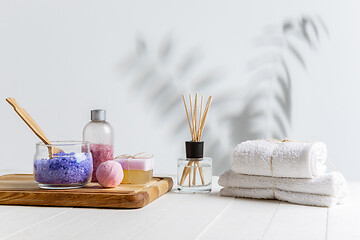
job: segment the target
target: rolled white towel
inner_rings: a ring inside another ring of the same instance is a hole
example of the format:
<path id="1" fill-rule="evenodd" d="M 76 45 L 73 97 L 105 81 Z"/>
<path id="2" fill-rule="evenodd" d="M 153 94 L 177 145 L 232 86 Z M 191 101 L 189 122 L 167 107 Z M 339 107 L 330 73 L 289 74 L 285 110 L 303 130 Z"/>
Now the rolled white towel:
<path id="1" fill-rule="evenodd" d="M 326 167 L 324 164 L 327 157 L 327 152 L 326 145 L 321 142 L 305 142 L 291 141 L 281 142 L 273 140 L 253 140 L 240 143 L 235 148 L 233 154 L 232 170 L 238 173 L 252 175 L 256 175 L 280 177 L 309 178 L 315 177 L 320 175 L 326 171 Z"/>
<path id="2" fill-rule="evenodd" d="M 247 175 L 236 173 L 231 170 L 226 170 L 220 177 L 218 182 L 220 186 L 225 187 L 237 188 L 254 189 L 268 189 L 272 190 L 273 188 L 278 190 L 292 192 L 316 194 L 317 195 L 325 195 L 333 197 L 339 199 L 344 199 L 348 192 L 348 187 L 345 179 L 342 174 L 338 172 L 334 172 L 326 173 L 320 176 L 311 179 L 297 178 L 282 178 L 261 176 Z"/>
<path id="3" fill-rule="evenodd" d="M 249 198 L 264 199 L 276 199 L 293 203 L 304 205 L 316 206 L 325 207 L 330 207 L 337 204 L 342 202 L 343 199 L 341 199 L 331 196 L 326 195 L 322 195 L 285 191 L 277 189 L 273 190 L 268 188 L 255 188 L 251 189 L 243 188 L 228 187 L 220 189 L 220 195 L 224 196 L 239 197 Z"/>

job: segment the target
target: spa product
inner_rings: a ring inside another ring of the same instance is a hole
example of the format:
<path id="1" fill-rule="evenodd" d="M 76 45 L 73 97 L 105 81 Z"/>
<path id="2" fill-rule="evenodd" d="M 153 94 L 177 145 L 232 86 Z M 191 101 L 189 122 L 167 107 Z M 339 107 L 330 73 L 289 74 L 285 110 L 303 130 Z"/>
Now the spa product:
<path id="1" fill-rule="evenodd" d="M 120 163 L 124 171 L 124 177 L 121 183 L 126 184 L 144 184 L 148 182 L 152 179 L 153 174 L 154 162 L 154 158 L 152 154 L 139 153 L 132 156 L 128 154 L 121 155 L 116 157 L 115 160 Z"/>
<path id="2" fill-rule="evenodd" d="M 93 167 L 91 155 L 89 151 L 89 143 L 85 142 L 54 142 L 51 146 L 41 143 L 36 143 L 36 152 L 34 158 L 34 177 L 40 188 L 51 189 L 66 189 L 83 187 L 90 181 Z M 50 158 L 48 151 L 49 147 L 54 147 L 63 149 L 63 151 L 55 154 Z"/>
<path id="3" fill-rule="evenodd" d="M 265 199 L 276 199 L 298 204 L 315 206 L 328 207 L 343 203 L 347 198 L 349 193 L 346 181 L 340 172 L 331 172 L 312 178 L 298 178 L 276 177 L 249 175 L 237 173 L 231 170 L 228 170 L 221 175 L 218 182 L 220 186 L 225 187 L 220 190 L 220 195 L 225 196 Z"/>
<path id="4" fill-rule="evenodd" d="M 311 178 L 296 178 L 274 177 L 250 175 L 236 173 L 230 169 L 224 172 L 220 177 L 218 181 L 219 185 L 223 187 L 245 188 L 250 189 L 278 189 L 283 191 L 305 193 L 309 194 L 326 195 L 335 197 L 340 198 L 344 198 L 348 191 L 348 187 L 345 179 L 341 173 L 336 171 L 325 173 L 317 177 Z"/>
<path id="5" fill-rule="evenodd" d="M 91 110 L 91 121 L 84 127 L 83 134 L 83 140 L 90 143 L 90 150 L 92 155 L 93 161 L 93 168 L 92 181 L 95 182 L 97 181 L 96 174 L 97 167 L 102 163 L 109 160 L 113 160 L 113 129 L 111 125 L 106 121 L 106 114 L 105 110 L 99 109 Z"/>
<path id="6" fill-rule="evenodd" d="M 118 186 L 121 182 L 123 179 L 124 175 L 122 167 L 117 161 L 113 161 L 112 160 L 101 163 L 98 167 L 96 172 L 96 176 L 98 181 L 101 186 L 109 188 Z"/>
<path id="7" fill-rule="evenodd" d="M 51 189 L 60 189 L 77 188 L 85 186 L 91 178 L 92 168 L 92 159 L 89 150 L 89 143 L 85 142 L 55 142 L 51 143 L 45 134 L 28 113 L 21 107 L 18 104 L 14 98 L 7 98 L 6 101 L 13 107 L 15 111 L 35 134 L 40 138 L 42 142 L 36 144 L 36 152 L 34 158 L 34 177 L 40 188 Z"/>
<path id="8" fill-rule="evenodd" d="M 212 176 L 212 159 L 204 156 L 204 143 L 201 139 L 205 124 L 206 119 L 212 99 L 210 95 L 205 108 L 203 111 L 203 97 L 202 95 L 199 111 L 199 119 L 198 116 L 198 95 L 196 93 L 194 107 L 192 104 L 192 100 L 191 95 L 189 95 L 190 103 L 190 114 L 189 114 L 184 95 L 182 96 L 185 107 L 187 118 L 192 139 L 192 141 L 185 141 L 186 154 L 186 158 L 179 158 L 177 162 L 178 165 L 177 170 L 177 178 L 178 190 L 185 192 L 211 192 Z"/>
<path id="9" fill-rule="evenodd" d="M 233 152 L 233 156 L 232 169 L 234 172 L 251 175 L 257 175 L 277 177 L 308 178 L 316 177 L 322 174 L 326 171 L 326 167 L 325 163 L 327 158 L 327 150 L 326 145 L 322 142 L 294 141 L 286 139 L 282 141 L 273 139 L 261 140 L 263 139 L 242 142 L 236 146 Z"/>

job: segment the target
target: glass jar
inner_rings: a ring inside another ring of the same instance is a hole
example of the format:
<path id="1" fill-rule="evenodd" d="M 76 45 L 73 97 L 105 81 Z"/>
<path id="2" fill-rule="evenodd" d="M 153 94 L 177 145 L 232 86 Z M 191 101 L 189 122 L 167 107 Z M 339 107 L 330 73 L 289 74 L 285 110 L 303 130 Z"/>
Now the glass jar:
<path id="1" fill-rule="evenodd" d="M 89 142 L 63 141 L 54 141 L 51 145 L 47 145 L 41 142 L 36 144 L 36 151 L 34 157 L 34 177 L 40 188 L 49 189 L 67 189 L 84 187 L 90 181 L 93 168 L 91 154 L 89 150 Z M 54 154 L 51 153 L 52 148 L 58 148 L 62 151 Z"/>
<path id="2" fill-rule="evenodd" d="M 114 156 L 113 143 L 114 135 L 112 126 L 106 120 L 106 111 L 101 109 L 97 109 L 95 110 L 91 110 L 91 122 L 87 123 L 83 130 L 83 141 L 86 141 L 90 143 L 90 151 L 92 155 L 93 161 L 93 168 L 92 181 L 97 183 L 96 175 L 96 171 L 98 166 L 102 163 L 109 160 L 113 160 Z"/>
<path id="3" fill-rule="evenodd" d="M 179 158 L 177 162 L 178 164 L 177 180 L 178 190 L 186 192 L 210 192 L 212 185 L 212 159 L 208 157 L 202 158 Z"/>

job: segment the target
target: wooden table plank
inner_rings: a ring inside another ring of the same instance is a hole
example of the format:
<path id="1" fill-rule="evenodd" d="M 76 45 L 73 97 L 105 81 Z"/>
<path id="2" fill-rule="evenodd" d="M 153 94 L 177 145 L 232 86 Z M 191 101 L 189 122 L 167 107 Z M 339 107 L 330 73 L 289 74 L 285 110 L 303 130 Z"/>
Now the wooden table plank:
<path id="1" fill-rule="evenodd" d="M 154 222 L 158 221 L 158 219 L 168 214 L 168 212 L 176 206 L 177 202 L 173 200 L 170 192 L 161 198 L 140 210 L 140 209 L 121 211 L 113 215 L 108 218 L 104 222 L 100 222 L 93 228 L 89 228 L 75 235 L 73 239 L 83 238 L 91 240 L 92 239 L 119 239 L 121 235 L 121 239 L 131 239 L 137 234 L 150 226 Z"/>
<path id="2" fill-rule="evenodd" d="M 74 208 L 63 214 L 44 221 L 39 225 L 35 225 L 30 228 L 17 233 L 7 239 L 31 239 L 85 239 L 119 239 L 119 235 L 123 239 L 129 239 L 140 231 L 145 228 L 162 215 L 166 215 L 169 209 L 173 208 L 172 204 L 176 206 L 176 202 L 167 200 L 156 201 L 141 209 L 128 210 L 98 209 Z"/>
<path id="3" fill-rule="evenodd" d="M 350 195 L 348 200 L 342 205 L 335 206 L 329 209 L 328 228 L 327 239 L 330 240 L 346 239 L 347 240 L 360 240 L 360 182 L 353 182 L 349 183 L 350 191 Z"/>
<path id="4" fill-rule="evenodd" d="M 270 239 L 285 240 L 302 240 L 306 239 L 317 240 L 325 240 L 326 236 L 327 208 L 306 206 L 292 204 L 284 202 L 280 202 L 280 205 L 263 237 L 264 240 Z"/>
<path id="5" fill-rule="evenodd" d="M 225 198 L 218 195 L 191 194 L 189 195 L 174 193 L 173 201 L 177 201 L 177 205 L 170 209 L 166 215 L 151 224 L 148 228 L 143 231 L 138 233 L 133 239 L 165 239 L 169 237 L 169 233 L 177 233 L 170 236 L 175 240 L 194 239 L 200 235 L 203 231 L 212 221 L 216 217 L 233 201 L 233 198 Z M 180 195 L 180 199 L 178 199 Z"/>
<path id="6" fill-rule="evenodd" d="M 15 233 L 23 229 L 31 227 L 36 224 L 49 218 L 63 213 L 69 209 L 63 208 L 36 207 L 14 206 L 6 206 L 13 209 L 13 211 L 5 216 L 0 218 L 0 239 Z"/>
<path id="7" fill-rule="evenodd" d="M 176 232 L 176 234 L 171 235 L 171 239 L 195 239 L 200 233 L 219 212 L 230 203 L 232 199 L 220 198 L 219 196 L 211 197 L 207 200 L 210 195 L 191 195 L 175 193 L 168 193 L 159 200 L 140 210 L 132 210 L 122 211 L 109 217 L 106 222 L 101 222 L 94 228 L 89 228 L 74 236 L 75 239 L 79 238 L 94 239 L 119 239 L 119 235 L 123 239 L 164 239 L 169 237 L 169 233 Z M 184 226 L 186 226 L 186 231 L 178 229 Z"/>
<path id="8" fill-rule="evenodd" d="M 169 233 L 176 232 L 173 236 L 171 233 L 171 239 L 195 239 L 203 230 L 232 200 L 231 198 L 223 198 L 218 195 L 219 186 L 214 183 L 215 194 L 183 194 L 176 192 L 171 192 L 166 194 L 161 198 L 142 209 L 136 210 L 122 211 L 109 217 L 106 222 L 99 222 L 95 228 L 91 227 L 75 235 L 75 239 L 79 238 L 94 239 L 118 239 L 120 235 L 122 239 L 164 239 L 170 237 Z M 178 228 L 186 227 L 185 231 Z"/>
<path id="9" fill-rule="evenodd" d="M 78 208 L 65 208 L 68 210 L 62 214 L 57 215 L 51 218 L 45 220 L 40 223 L 32 225 L 31 228 L 27 228 L 12 235 L 6 238 L 8 240 L 18 240 L 25 239 L 29 240 L 36 239 L 47 239 L 58 240 L 70 239 L 75 234 L 83 230 L 95 225 L 100 221 L 106 221 L 107 217 L 117 212 L 116 210 L 104 209 Z"/>
<path id="10" fill-rule="evenodd" d="M 16 213 L 14 212 L 18 211 L 18 208 L 16 207 L 8 206 L 4 205 L 0 205 L 0 219 L 2 218 L 6 218 L 6 215 Z"/>
<path id="11" fill-rule="evenodd" d="M 255 239 L 260 239 L 264 233 L 279 205 L 279 201 L 270 201 L 250 199 L 246 199 L 236 198 L 223 212 L 201 235 L 198 239 L 224 239 L 228 240 L 235 239 L 244 239 L 248 240 Z"/>

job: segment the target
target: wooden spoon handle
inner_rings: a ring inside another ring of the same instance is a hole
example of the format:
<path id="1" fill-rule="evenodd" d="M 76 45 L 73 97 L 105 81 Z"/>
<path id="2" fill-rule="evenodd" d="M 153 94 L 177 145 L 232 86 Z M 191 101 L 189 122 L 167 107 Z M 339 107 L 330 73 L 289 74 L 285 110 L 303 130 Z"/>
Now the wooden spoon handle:
<path id="1" fill-rule="evenodd" d="M 27 112 L 21 107 L 18 104 L 14 98 L 7 98 L 6 101 L 13 107 L 15 111 L 20 117 L 29 127 L 44 143 L 48 145 L 51 144 L 51 143 L 47 137 L 46 138 L 45 134 L 37 124 Z"/>
<path id="2" fill-rule="evenodd" d="M 41 140 L 41 141 L 47 145 L 51 145 L 50 141 L 42 130 L 28 113 L 21 107 L 18 104 L 14 98 L 7 98 L 6 101 L 13 107 L 15 111 L 20 117 L 29 127 Z M 51 158 L 57 153 L 61 152 L 62 150 L 56 147 L 52 146 L 48 146 L 49 152 L 49 157 Z"/>

